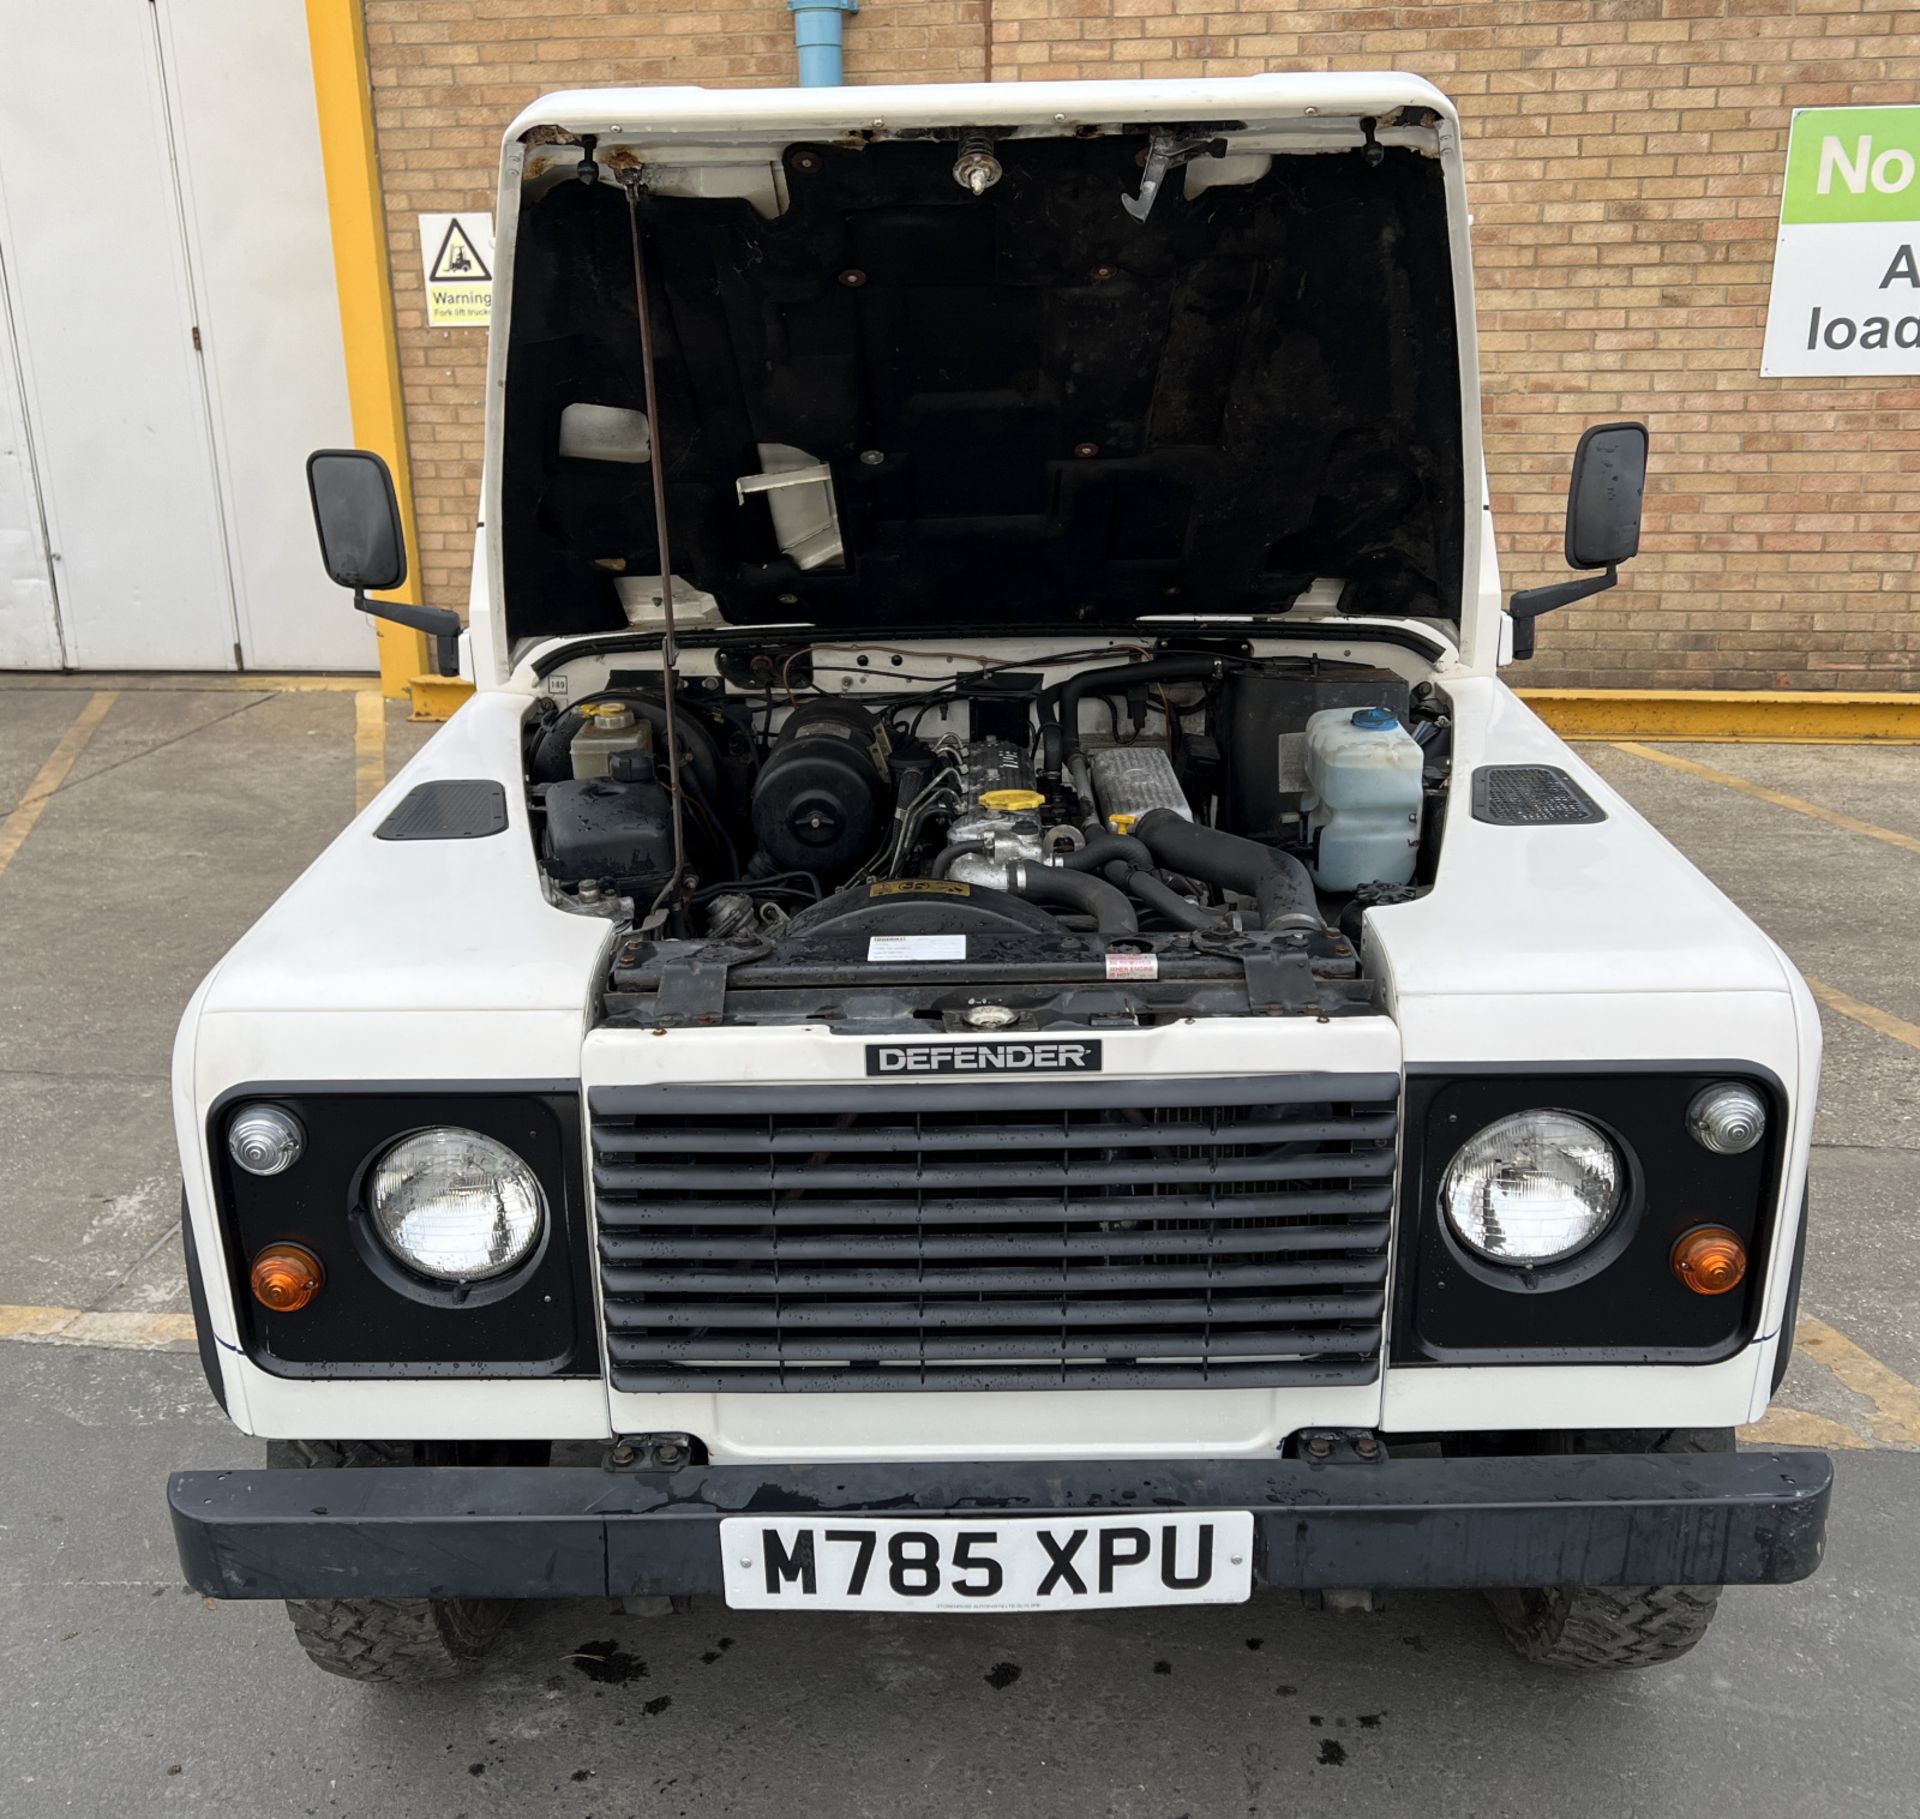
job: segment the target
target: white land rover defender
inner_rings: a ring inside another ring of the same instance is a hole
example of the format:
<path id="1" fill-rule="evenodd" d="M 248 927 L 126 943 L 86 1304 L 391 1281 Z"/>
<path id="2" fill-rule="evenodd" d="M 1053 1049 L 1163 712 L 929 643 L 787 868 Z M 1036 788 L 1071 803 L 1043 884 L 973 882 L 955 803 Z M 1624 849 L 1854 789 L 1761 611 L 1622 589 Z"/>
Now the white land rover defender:
<path id="1" fill-rule="evenodd" d="M 174 1075 L 191 1279 L 211 1387 L 270 1469 L 177 1474 L 170 1505 L 188 1579 L 217 1597 L 282 1598 L 319 1666 L 370 1680 L 453 1671 L 482 1655 L 516 1599 L 708 1594 L 755 1609 L 1041 1610 L 1478 1586 L 1528 1658 L 1597 1668 L 1666 1661 L 1699 1639 L 1723 1584 L 1791 1581 L 1818 1565 L 1831 1477 L 1823 1454 L 1734 1451 L 1733 1430 L 1765 1409 L 1791 1347 L 1819 1044 L 1813 1005 L 1781 954 L 1497 678 L 1546 609 L 1608 585 L 1637 544 L 1645 430 L 1603 425 L 1573 451 L 1564 581 L 1501 601 L 1483 473 L 1465 189 L 1455 111 L 1420 79 L 1351 73 L 1163 83 L 560 94 L 532 107 L 504 140 L 483 505 L 467 644 L 477 694 L 224 959 L 186 1009 Z M 405 576 L 390 481 L 374 456 L 327 452 L 309 468 L 326 564 L 366 610 L 453 632 L 452 615 L 365 600 Z"/>

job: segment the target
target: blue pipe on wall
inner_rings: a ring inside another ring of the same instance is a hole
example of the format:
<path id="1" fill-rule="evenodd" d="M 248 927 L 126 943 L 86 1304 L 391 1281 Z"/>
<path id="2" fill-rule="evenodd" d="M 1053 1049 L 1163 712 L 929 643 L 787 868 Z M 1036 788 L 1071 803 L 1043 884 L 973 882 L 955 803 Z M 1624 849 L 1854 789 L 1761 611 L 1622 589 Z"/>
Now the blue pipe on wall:
<path id="1" fill-rule="evenodd" d="M 843 83 L 842 36 L 845 16 L 858 11 L 858 0 L 788 0 L 788 9 L 793 16 L 799 83 L 802 87 L 837 86 Z"/>

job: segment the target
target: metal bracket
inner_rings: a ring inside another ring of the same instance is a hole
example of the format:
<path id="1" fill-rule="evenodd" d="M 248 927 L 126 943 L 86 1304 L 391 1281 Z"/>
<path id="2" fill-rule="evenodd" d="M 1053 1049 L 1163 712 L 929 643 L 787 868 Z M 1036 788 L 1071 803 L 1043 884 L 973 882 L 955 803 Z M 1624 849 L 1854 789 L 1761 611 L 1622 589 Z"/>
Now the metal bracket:
<path id="1" fill-rule="evenodd" d="M 1310 1463 L 1324 1463 L 1334 1461 L 1353 1461 L 1377 1465 L 1385 1462 L 1388 1456 L 1387 1449 L 1379 1435 L 1371 1430 L 1322 1430 L 1302 1430 L 1295 1437 L 1297 1456 Z"/>
<path id="2" fill-rule="evenodd" d="M 692 1435 L 679 1432 L 629 1434 L 618 1438 L 603 1460 L 604 1468 L 611 1471 L 632 1470 L 675 1470 L 705 1460 L 704 1449 Z"/>
<path id="3" fill-rule="evenodd" d="M 742 504 L 749 495 L 769 492 L 792 486 L 831 483 L 831 468 L 825 462 L 810 466 L 744 476 L 736 480 L 737 495 Z"/>
<path id="4" fill-rule="evenodd" d="M 690 951 L 662 956 L 656 1000 L 655 1023 L 661 1027 L 718 1024 L 723 1014 L 731 957 L 707 945 Z"/>
<path id="5" fill-rule="evenodd" d="M 1231 952 L 1244 968 L 1250 1010 L 1257 1012 L 1288 1012 L 1302 1015 L 1318 1007 L 1318 995 L 1305 939 L 1248 937 L 1233 945 Z"/>
<path id="6" fill-rule="evenodd" d="M 766 495 L 775 534 L 784 552 L 803 570 L 842 563 L 844 554 L 831 468 L 827 463 L 811 463 L 781 468 L 772 468 L 736 479 L 737 502 L 743 505 L 753 496 Z M 780 450 L 762 444 L 761 459 L 777 458 Z"/>
<path id="7" fill-rule="evenodd" d="M 1170 172 L 1201 155 L 1222 156 L 1226 150 L 1226 141 L 1216 136 L 1182 138 L 1176 129 L 1157 127 L 1151 130 L 1147 157 L 1137 193 L 1133 197 L 1122 196 L 1122 206 L 1136 221 L 1145 222 L 1154 205 L 1161 187 Z"/>

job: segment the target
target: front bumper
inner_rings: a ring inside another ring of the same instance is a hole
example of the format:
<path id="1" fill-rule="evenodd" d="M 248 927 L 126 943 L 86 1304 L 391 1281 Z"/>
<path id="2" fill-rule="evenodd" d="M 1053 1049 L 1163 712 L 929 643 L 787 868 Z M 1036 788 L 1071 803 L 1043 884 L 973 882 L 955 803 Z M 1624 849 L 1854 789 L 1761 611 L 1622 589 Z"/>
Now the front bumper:
<path id="1" fill-rule="evenodd" d="M 1076 1465 L 954 1464 L 688 1468 L 675 1473 L 567 1468 L 374 1468 L 316 1473 L 297 1469 L 175 1473 L 168 1492 L 184 1575 L 196 1591 L 221 1598 L 437 1597 L 555 1598 L 714 1593 L 723 1589 L 718 1521 L 736 1515 L 1036 1516 L 1174 1508 L 1251 1509 L 1255 1520 L 1254 1583 L 1305 1589 L 1396 1589 L 1621 1584 L 1780 1584 L 1810 1576 L 1822 1560 L 1832 1463 L 1816 1451 L 1310 1462 L 1289 1460 Z"/>

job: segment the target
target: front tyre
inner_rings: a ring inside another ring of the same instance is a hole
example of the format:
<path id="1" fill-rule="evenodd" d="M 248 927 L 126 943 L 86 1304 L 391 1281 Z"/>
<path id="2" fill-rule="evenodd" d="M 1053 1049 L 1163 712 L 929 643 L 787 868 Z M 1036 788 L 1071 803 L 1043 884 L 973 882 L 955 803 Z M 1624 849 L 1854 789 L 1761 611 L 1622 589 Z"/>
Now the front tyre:
<path id="1" fill-rule="evenodd" d="M 1537 1664 L 1586 1671 L 1607 1671 L 1650 1667 L 1670 1662 L 1689 1652 L 1705 1634 L 1716 1612 L 1721 1587 L 1652 1586 L 1648 1587 L 1580 1587 L 1491 1592 L 1486 1595 L 1511 1647 L 1523 1658 Z"/>
<path id="2" fill-rule="evenodd" d="M 1716 1615 L 1721 1586 L 1573 1586 L 1490 1591 L 1485 1595 L 1510 1645 L 1523 1659 L 1541 1665 L 1583 1671 L 1613 1671 L 1658 1666 L 1681 1658 L 1699 1643 Z M 1675 1429 L 1648 1433 L 1611 1431 L 1569 1434 L 1562 1440 L 1566 1451 L 1599 1453 L 1731 1451 L 1735 1443 L 1731 1429 Z"/>
<path id="3" fill-rule="evenodd" d="M 474 1670 L 491 1649 L 515 1608 L 513 1600 L 357 1598 L 286 1601 L 295 1634 L 310 1661 L 327 1674 L 369 1683 L 422 1683 L 450 1678 Z M 497 1463 L 511 1449 L 515 1463 L 533 1463 L 526 1448 L 474 1447 L 445 1443 L 270 1441 L 266 1447 L 269 1467 L 317 1469 Z"/>

